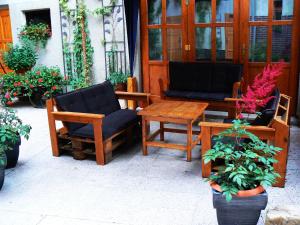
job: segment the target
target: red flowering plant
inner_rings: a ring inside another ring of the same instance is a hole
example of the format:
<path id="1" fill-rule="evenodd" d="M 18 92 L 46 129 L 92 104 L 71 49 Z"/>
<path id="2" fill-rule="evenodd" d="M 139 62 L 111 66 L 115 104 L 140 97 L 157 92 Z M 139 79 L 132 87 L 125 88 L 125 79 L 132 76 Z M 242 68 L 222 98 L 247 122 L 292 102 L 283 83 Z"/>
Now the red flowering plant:
<path id="1" fill-rule="evenodd" d="M 10 73 L 6 74 L 2 77 L 0 81 L 1 87 L 0 95 L 2 104 L 9 106 L 13 104 L 15 98 L 22 96 L 31 96 L 36 93 L 42 96 L 46 99 L 61 93 L 66 82 L 60 72 L 60 69 L 57 67 L 53 67 L 39 66 L 28 72 L 24 75 L 19 75 L 15 73 Z"/>
<path id="2" fill-rule="evenodd" d="M 17 73 L 12 72 L 12 73 L 5 74 L 1 79 L 0 81 L 1 85 L 0 95 L 1 97 L 1 104 L 9 106 L 13 104 L 13 99 L 21 95 L 22 96 L 26 95 L 26 92 L 24 86 L 24 80 L 25 82 L 24 76 L 16 74 Z"/>
<path id="3" fill-rule="evenodd" d="M 29 96 L 30 96 L 34 93 L 38 93 L 45 97 L 45 98 L 49 98 L 58 94 L 61 93 L 66 82 L 61 74 L 60 70 L 58 67 L 54 67 L 38 66 L 40 67 L 36 67 L 32 70 L 26 73 L 25 78 L 25 85 Z"/>
<path id="4" fill-rule="evenodd" d="M 248 123 L 247 119 L 243 117 L 243 113 L 253 114 L 260 108 L 265 106 L 272 98 L 271 94 L 276 87 L 277 78 L 282 74 L 284 63 L 281 62 L 273 65 L 267 65 L 262 72 L 256 76 L 252 85 L 247 88 L 247 91 L 236 104 L 238 114 L 231 127 L 220 133 L 214 138 L 215 142 L 214 146 L 204 155 L 204 162 L 207 163 L 217 161 L 222 161 L 225 163 L 219 167 L 217 173 L 211 175 L 208 179 L 211 183 L 218 185 L 228 201 L 240 191 L 249 190 L 269 186 L 275 183 L 279 175 L 274 169 L 273 164 L 276 163 L 275 156 L 281 149 L 268 144 L 252 133 L 247 130 Z M 257 116 L 261 116 L 258 112 Z"/>

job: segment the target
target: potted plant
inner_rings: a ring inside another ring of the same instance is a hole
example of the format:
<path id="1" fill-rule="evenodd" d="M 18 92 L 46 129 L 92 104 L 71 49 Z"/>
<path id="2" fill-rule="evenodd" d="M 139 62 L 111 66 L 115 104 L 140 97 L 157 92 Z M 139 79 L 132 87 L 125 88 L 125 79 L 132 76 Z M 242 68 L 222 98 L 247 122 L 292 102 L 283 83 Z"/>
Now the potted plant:
<path id="1" fill-rule="evenodd" d="M 232 126 L 215 137 L 215 143 L 212 149 L 207 152 L 204 157 L 204 163 L 215 161 L 223 161 L 222 166 L 219 167 L 217 173 L 212 174 L 208 179 L 211 185 L 213 192 L 213 204 L 217 211 L 217 216 L 219 225 L 244 225 L 257 224 L 261 210 L 266 208 L 268 197 L 264 187 L 273 185 L 279 176 L 274 170 L 273 163 L 276 163 L 275 156 L 281 149 L 268 144 L 261 140 L 246 129 L 249 124 L 243 116 L 242 112 L 254 113 L 258 107 L 263 107 L 273 97 L 269 97 L 276 85 L 277 77 L 282 74 L 283 62 L 276 65 L 266 67 L 263 72 L 256 77 L 252 86 L 248 87 L 247 91 L 237 103 L 238 119 L 234 120 Z"/>
<path id="2" fill-rule="evenodd" d="M 117 71 L 109 74 L 108 79 L 114 86 L 116 91 L 126 91 L 127 89 L 127 82 L 128 74 L 121 72 L 117 72 Z"/>
<path id="3" fill-rule="evenodd" d="M 28 94 L 30 102 L 35 107 L 41 108 L 45 106 L 45 100 L 62 92 L 63 88 L 66 83 L 58 67 L 53 67 L 39 66 L 26 73 L 25 80 L 24 84 Z"/>
<path id="4" fill-rule="evenodd" d="M 19 74 L 23 74 L 27 71 L 31 69 L 36 63 L 37 57 L 37 55 L 35 51 L 34 46 L 32 42 L 28 40 L 24 40 L 21 44 L 18 44 L 14 46 L 10 43 L 8 51 L 4 52 L 3 56 L 3 60 L 5 64 L 9 69 L 13 70 L 17 73 Z"/>
<path id="5" fill-rule="evenodd" d="M 4 178 L 4 169 L 14 167 L 17 163 L 19 155 L 19 147 L 21 143 L 20 138 L 22 135 L 26 139 L 28 139 L 31 128 L 29 125 L 24 125 L 21 119 L 18 118 L 14 110 L 10 109 L 4 107 L 0 112 L 0 190 L 3 184 Z"/>
<path id="6" fill-rule="evenodd" d="M 33 42 L 38 49 L 40 47 L 45 48 L 46 45 L 48 40 L 51 36 L 51 32 L 49 27 L 48 24 L 43 23 L 39 23 L 35 24 L 31 23 L 32 24 L 26 25 L 22 28 L 20 33 L 19 36 L 20 40 L 29 40 Z"/>

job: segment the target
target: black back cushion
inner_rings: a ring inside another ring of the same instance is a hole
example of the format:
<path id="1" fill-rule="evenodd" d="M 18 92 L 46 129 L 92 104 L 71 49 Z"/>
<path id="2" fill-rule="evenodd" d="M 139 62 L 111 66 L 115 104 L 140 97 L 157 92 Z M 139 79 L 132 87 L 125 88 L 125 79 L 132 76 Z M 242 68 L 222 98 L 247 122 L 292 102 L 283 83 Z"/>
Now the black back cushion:
<path id="1" fill-rule="evenodd" d="M 84 101 L 87 106 L 87 111 L 90 113 L 99 114 L 103 114 L 107 115 L 118 110 L 120 110 L 120 105 L 112 85 L 109 81 L 105 81 L 105 82 L 87 88 L 82 90 L 81 93 L 82 96 Z"/>
<path id="2" fill-rule="evenodd" d="M 105 81 L 105 82 L 86 88 L 67 93 L 56 97 L 55 99 L 59 110 L 64 111 L 86 113 L 103 114 L 107 115 L 120 109 L 120 105 L 116 96 L 114 92 L 114 89 L 112 85 L 109 81 Z M 65 123 L 70 133 L 84 126 L 86 124 L 76 123 Z"/>
<path id="3" fill-rule="evenodd" d="M 86 105 L 80 92 L 80 90 L 78 90 L 72 92 L 57 96 L 56 95 L 55 101 L 56 99 L 57 106 L 60 111 L 64 111 L 75 112 L 86 113 L 88 112 L 87 105 Z M 71 132 L 85 125 L 84 124 L 76 123 L 64 123 L 67 127 L 70 132 Z"/>
<path id="4" fill-rule="evenodd" d="M 239 64 L 225 63 L 216 63 L 215 65 L 214 63 L 213 76 L 211 82 L 211 87 L 213 91 L 213 92 L 226 93 L 232 93 L 234 83 L 240 81 L 242 76 L 243 70 L 243 65 Z"/>
<path id="5" fill-rule="evenodd" d="M 169 76 L 170 82 L 169 89 L 179 91 L 194 91 L 211 92 L 211 82 L 213 67 L 211 63 L 188 62 L 169 62 Z"/>
<path id="6" fill-rule="evenodd" d="M 278 89 L 276 88 L 271 95 L 271 96 L 275 96 L 264 106 L 266 107 L 261 108 L 260 113 L 251 124 L 251 125 L 268 126 L 272 119 L 273 119 L 274 115 L 275 114 L 279 99 L 280 99 L 280 93 Z"/>

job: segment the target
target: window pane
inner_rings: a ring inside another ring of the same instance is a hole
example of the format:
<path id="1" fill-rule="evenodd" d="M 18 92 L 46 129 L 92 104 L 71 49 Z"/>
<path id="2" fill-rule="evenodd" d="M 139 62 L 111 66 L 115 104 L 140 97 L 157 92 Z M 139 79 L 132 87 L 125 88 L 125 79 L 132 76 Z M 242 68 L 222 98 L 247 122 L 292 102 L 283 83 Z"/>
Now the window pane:
<path id="1" fill-rule="evenodd" d="M 289 20 L 293 18 L 294 2 L 294 0 L 274 0 L 274 4 L 273 19 L 276 20 Z"/>
<path id="2" fill-rule="evenodd" d="M 149 24 L 161 24 L 162 12 L 162 4 L 161 0 L 148 0 L 148 20 Z"/>
<path id="3" fill-rule="evenodd" d="M 233 20 L 233 0 L 221 0 L 217 1 L 217 11 L 216 18 L 217 22 L 232 22 Z"/>
<path id="4" fill-rule="evenodd" d="M 250 40 L 249 47 L 250 45 L 249 52 L 249 60 L 253 62 L 265 62 L 267 57 L 267 41 L 268 27 L 266 26 L 252 26 L 250 29 Z"/>
<path id="5" fill-rule="evenodd" d="M 211 28 L 196 28 L 196 60 L 210 60 L 211 58 Z"/>
<path id="6" fill-rule="evenodd" d="M 291 50 L 292 30 L 292 26 L 290 25 L 285 25 L 281 26 L 277 25 L 273 26 L 272 37 L 272 62 L 276 62 L 282 59 L 287 62 L 291 61 L 290 60 L 291 54 Z"/>
<path id="7" fill-rule="evenodd" d="M 170 24 L 180 24 L 181 22 L 182 13 L 181 6 L 181 0 L 167 0 L 167 23 Z"/>
<path id="8" fill-rule="evenodd" d="M 195 3 L 196 4 L 195 9 L 195 22 L 198 23 L 210 23 L 211 21 L 211 14 L 212 16 L 211 9 L 211 0 L 196 0 Z"/>
<path id="9" fill-rule="evenodd" d="M 217 60 L 232 60 L 233 58 L 233 28 L 231 27 L 217 27 L 216 30 L 216 47 L 217 51 L 216 54 Z"/>
<path id="10" fill-rule="evenodd" d="M 182 59 L 182 33 L 180 29 L 168 29 L 167 31 L 167 35 L 168 53 L 168 59 L 171 61 L 181 61 Z"/>
<path id="11" fill-rule="evenodd" d="M 266 21 L 268 18 L 268 0 L 251 0 L 250 3 L 250 21 Z"/>
<path id="12" fill-rule="evenodd" d="M 149 29 L 149 59 L 152 60 L 161 60 L 163 59 L 162 50 L 162 40 L 161 29 Z"/>

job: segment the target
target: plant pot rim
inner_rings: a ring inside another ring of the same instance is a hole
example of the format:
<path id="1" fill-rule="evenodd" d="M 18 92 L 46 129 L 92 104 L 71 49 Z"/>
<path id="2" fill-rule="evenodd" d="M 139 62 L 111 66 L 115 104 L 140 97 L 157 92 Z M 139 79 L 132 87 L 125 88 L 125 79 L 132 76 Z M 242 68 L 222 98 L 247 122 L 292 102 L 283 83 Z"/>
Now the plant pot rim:
<path id="1" fill-rule="evenodd" d="M 264 192 L 265 191 L 264 187 L 260 185 L 260 186 L 257 187 L 253 189 L 249 190 L 242 190 L 238 191 L 238 193 L 234 196 L 239 197 L 250 197 L 258 195 Z M 215 190 L 222 193 L 223 192 L 220 185 L 219 185 L 215 182 L 210 182 L 210 186 Z"/>

